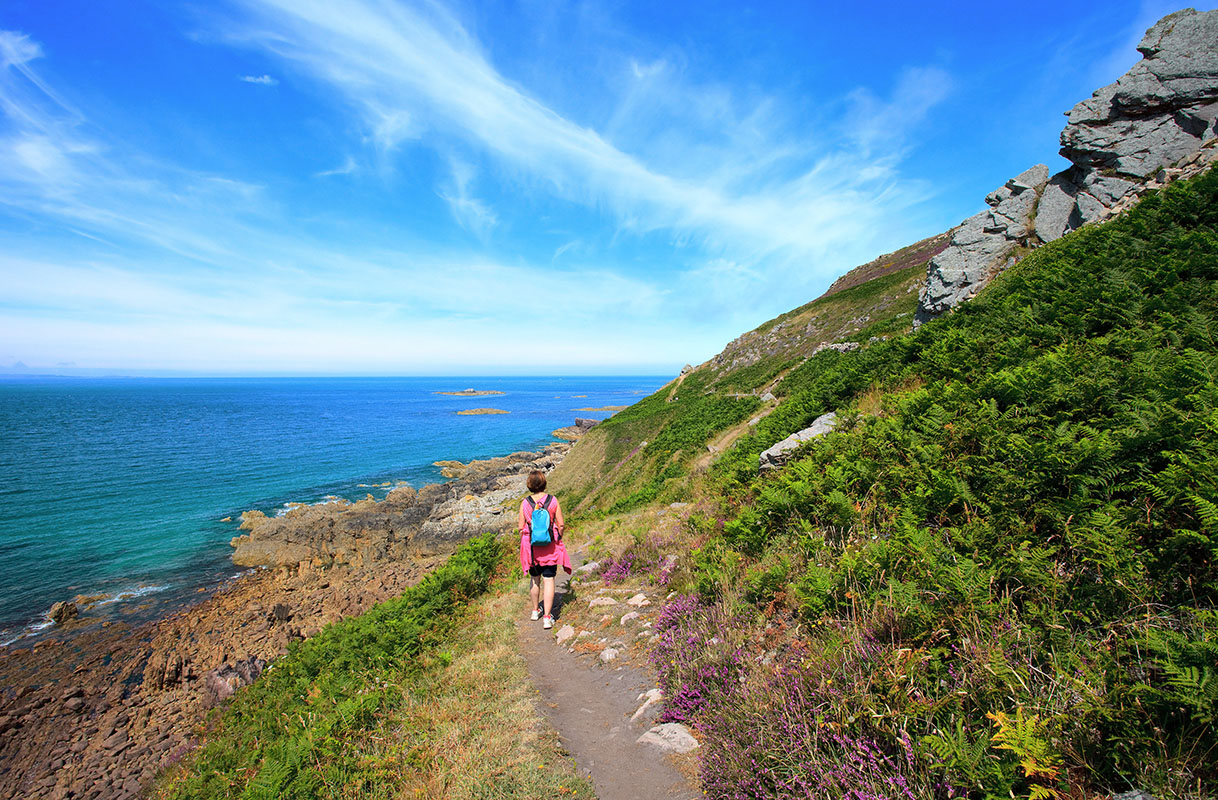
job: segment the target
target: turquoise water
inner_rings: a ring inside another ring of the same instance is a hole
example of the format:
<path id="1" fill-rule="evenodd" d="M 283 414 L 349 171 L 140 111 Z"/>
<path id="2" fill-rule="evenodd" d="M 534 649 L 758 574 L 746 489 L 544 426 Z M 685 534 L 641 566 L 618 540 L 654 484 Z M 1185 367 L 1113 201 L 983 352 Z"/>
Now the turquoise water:
<path id="1" fill-rule="evenodd" d="M 550 431 L 571 424 L 575 416 L 601 418 L 608 414 L 577 409 L 634 403 L 666 382 L 658 377 L 511 378 L 287 379 L 12 378 L 0 380 L 0 644 L 41 629 L 51 603 L 80 594 L 102 594 L 109 601 L 90 613 L 147 617 L 167 610 L 236 572 L 229 558 L 241 511 L 253 508 L 272 514 L 289 502 L 315 502 L 332 495 L 353 499 L 389 491 L 370 485 L 404 480 L 415 486 L 443 480 L 432 461 L 447 459 L 467 460 L 538 448 L 553 441 Z M 434 393 L 469 388 L 504 390 L 504 395 L 458 398 Z M 489 406 L 510 411 L 505 415 L 462 416 L 456 410 Z"/>

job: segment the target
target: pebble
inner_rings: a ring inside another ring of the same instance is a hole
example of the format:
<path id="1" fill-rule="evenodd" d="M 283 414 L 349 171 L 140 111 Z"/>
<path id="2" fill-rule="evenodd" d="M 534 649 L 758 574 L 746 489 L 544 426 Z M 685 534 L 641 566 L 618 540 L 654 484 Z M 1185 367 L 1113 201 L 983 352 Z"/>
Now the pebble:
<path id="1" fill-rule="evenodd" d="M 636 722 L 646 714 L 650 710 L 652 706 L 659 702 L 663 699 L 662 689 L 654 688 L 640 694 L 636 699 L 645 701 L 642 704 L 631 717 L 631 723 Z"/>
<path id="2" fill-rule="evenodd" d="M 617 649 L 610 647 L 601 651 L 599 657 L 602 662 L 608 663 L 618 658 L 619 652 Z"/>

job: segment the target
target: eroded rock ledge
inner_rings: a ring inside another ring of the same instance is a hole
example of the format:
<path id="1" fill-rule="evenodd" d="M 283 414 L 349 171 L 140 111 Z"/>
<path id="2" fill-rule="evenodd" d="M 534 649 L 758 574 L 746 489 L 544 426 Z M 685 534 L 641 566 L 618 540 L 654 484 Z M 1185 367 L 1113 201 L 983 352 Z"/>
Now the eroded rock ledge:
<path id="1" fill-rule="evenodd" d="M 523 452 L 453 468 L 461 462 L 446 462 L 448 474 L 459 478 L 451 483 L 428 485 L 417 491 L 404 485 L 391 491 L 383 501 L 338 502 L 294 507 L 282 516 L 270 517 L 256 510 L 243 513 L 241 528 L 249 532 L 233 539 L 233 562 L 239 566 L 290 567 L 306 570 L 326 569 L 335 565 L 366 567 L 382 561 L 396 561 L 451 552 L 459 543 L 486 530 L 513 522 L 512 509 L 505 509 L 504 503 L 523 494 L 523 476 L 535 468 L 548 472 L 558 464 L 571 445 L 558 442 L 537 453 Z"/>
<path id="2" fill-rule="evenodd" d="M 1037 164 L 985 198 L 991 208 L 966 220 L 952 232 L 951 244 L 929 262 L 925 287 L 920 295 L 915 324 L 921 324 L 972 298 L 994 276 L 1015 262 L 1026 250 L 1054 240 L 1089 223 L 1105 220 L 1132 206 L 1145 192 L 1204 171 L 1218 158 L 1218 34 L 1218 11 L 1199 13 L 1190 8 L 1165 17 L 1149 29 L 1137 48 L 1144 58 L 1113 84 L 1097 90 L 1092 97 L 1077 104 L 1068 114 L 1068 123 L 1061 135 L 1061 152 L 1073 165 L 1049 178 L 1046 166 Z"/>

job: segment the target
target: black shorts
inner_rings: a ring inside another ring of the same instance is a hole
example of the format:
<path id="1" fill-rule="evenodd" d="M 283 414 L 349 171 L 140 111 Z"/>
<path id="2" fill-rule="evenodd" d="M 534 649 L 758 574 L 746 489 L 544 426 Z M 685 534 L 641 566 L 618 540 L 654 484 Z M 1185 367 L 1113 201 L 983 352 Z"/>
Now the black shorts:
<path id="1" fill-rule="evenodd" d="M 535 577 L 539 575 L 548 578 L 554 578 L 557 574 L 558 565 L 538 565 L 534 564 L 529 567 L 529 574 Z"/>

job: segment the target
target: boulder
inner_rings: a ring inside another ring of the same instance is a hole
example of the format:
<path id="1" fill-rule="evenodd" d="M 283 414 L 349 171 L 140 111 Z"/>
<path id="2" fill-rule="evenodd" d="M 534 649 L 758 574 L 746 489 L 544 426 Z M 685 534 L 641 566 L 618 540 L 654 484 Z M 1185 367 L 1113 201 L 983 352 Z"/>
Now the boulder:
<path id="1" fill-rule="evenodd" d="M 1114 83 L 1095 91 L 1092 97 L 1077 104 L 1069 113 L 1069 122 L 1061 136 L 1062 154 L 1076 165 L 1088 168 L 1113 170 L 1119 174 L 1143 178 L 1195 151 L 1203 141 L 1215 137 L 1214 122 L 1218 105 L 1218 13 L 1186 9 L 1164 17 L 1148 30 L 1138 47 L 1144 58 Z"/>
<path id="2" fill-rule="evenodd" d="M 219 667 L 204 674 L 202 682 L 204 701 L 207 706 L 215 706 L 231 697 L 239 688 L 253 682 L 264 671 L 267 661 L 252 656 L 244 659 L 237 659 L 232 663 L 226 662 Z"/>
<path id="3" fill-rule="evenodd" d="M 763 471 L 780 467 L 790 459 L 792 452 L 808 441 L 831 431 L 837 426 L 838 418 L 835 412 L 829 412 L 817 418 L 811 426 L 793 434 L 764 451 L 759 457 L 759 469 Z"/>
<path id="4" fill-rule="evenodd" d="M 575 418 L 575 427 L 583 431 L 586 431 L 601 423 L 599 420 L 584 418 Z"/>
<path id="5" fill-rule="evenodd" d="M 637 739 L 638 743 L 647 744 L 659 747 L 663 752 L 684 753 L 695 749 L 700 745 L 685 725 L 678 723 L 665 723 L 653 727 Z"/>
<path id="6" fill-rule="evenodd" d="M 79 609 L 75 603 L 71 601 L 61 601 L 53 604 L 49 612 L 50 619 L 57 625 L 61 625 L 77 617 L 79 613 Z"/>
<path id="7" fill-rule="evenodd" d="M 633 714 L 630 721 L 633 723 L 652 717 L 658 714 L 658 704 L 663 700 L 663 694 L 661 689 L 657 688 L 653 688 L 644 693 L 638 695 L 637 699 L 645 701 Z"/>

